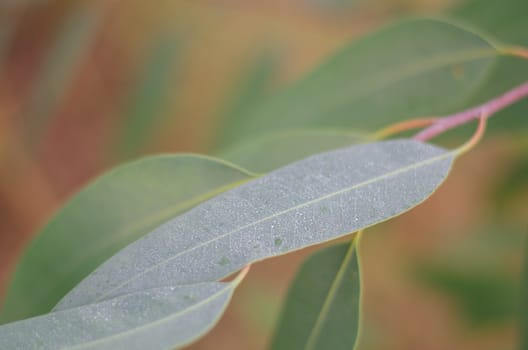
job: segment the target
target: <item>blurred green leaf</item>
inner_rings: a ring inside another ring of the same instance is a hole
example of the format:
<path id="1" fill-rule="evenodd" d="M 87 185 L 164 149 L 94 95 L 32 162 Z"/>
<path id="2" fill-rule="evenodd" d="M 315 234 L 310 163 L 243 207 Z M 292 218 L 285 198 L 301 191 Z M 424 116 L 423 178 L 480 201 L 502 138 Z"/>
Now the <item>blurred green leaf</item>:
<path id="1" fill-rule="evenodd" d="M 372 138 L 365 134 L 327 130 L 292 130 L 280 133 L 273 133 L 261 136 L 249 141 L 234 146 L 221 153 L 220 157 L 227 160 L 257 172 L 264 173 L 285 165 L 294 161 L 304 158 L 313 154 L 356 144 L 372 141 Z"/>
<path id="2" fill-rule="evenodd" d="M 83 2 L 75 5 L 68 16 L 59 28 L 55 40 L 49 50 L 34 83 L 29 100 L 22 112 L 29 122 L 27 124 L 29 144 L 34 146 L 38 143 L 57 107 L 68 90 L 80 65 L 94 42 L 103 15 L 100 11 L 100 7 L 89 2 Z"/>
<path id="3" fill-rule="evenodd" d="M 355 345 L 358 332 L 360 316 L 360 275 L 356 244 L 352 242 L 332 246 L 317 252 L 305 261 L 301 267 L 290 288 L 278 325 L 271 348 L 276 350 L 315 349 L 352 350 Z"/>
<path id="4" fill-rule="evenodd" d="M 469 0 L 458 2 L 454 9 L 452 9 L 450 15 L 467 23 L 478 29 L 489 33 L 498 39 L 504 42 L 520 45 L 528 45 L 528 37 L 526 34 L 528 31 L 528 23 L 527 19 L 528 13 L 528 2 L 525 0 Z"/>
<path id="5" fill-rule="evenodd" d="M 236 305 L 237 315 L 255 331 L 266 337 L 275 327 L 280 310 L 281 299 L 279 294 L 276 290 L 275 286 L 263 280 L 253 280 L 247 282 L 242 290 L 236 294 L 238 301 Z"/>
<path id="6" fill-rule="evenodd" d="M 223 162 L 207 157 L 192 155 L 150 157 L 121 166 L 102 176 L 74 196 L 39 233 L 19 261 L 5 300 L 0 318 L 1 322 L 11 321 L 47 312 L 84 277 L 94 270 L 98 265 L 122 248 L 167 220 L 211 197 L 251 177 L 247 172 Z"/>
<path id="7" fill-rule="evenodd" d="M 218 119 L 220 120 L 219 131 L 216 137 L 214 148 L 221 148 L 230 142 L 228 140 L 217 137 L 230 134 L 232 125 L 237 125 L 244 122 L 244 120 L 247 116 L 258 103 L 262 101 L 269 91 L 274 77 L 278 67 L 278 60 L 275 54 L 271 52 L 264 52 L 243 72 L 242 77 L 234 89 L 231 96 L 227 97 L 228 102 L 221 115 Z"/>
<path id="8" fill-rule="evenodd" d="M 453 241 L 443 249 L 439 255 L 424 259 L 414 264 L 413 273 L 417 281 L 438 293 L 445 295 L 453 301 L 462 317 L 473 327 L 483 327 L 512 321 L 517 313 L 518 289 L 517 276 L 514 272 L 517 268 L 516 259 L 519 255 L 519 251 L 521 235 L 516 233 L 519 231 L 491 225 L 473 234 L 467 234 L 453 245 Z"/>
<path id="9" fill-rule="evenodd" d="M 501 56 L 496 60 L 492 71 L 489 72 L 485 80 L 482 81 L 478 90 L 470 97 L 466 99 L 465 105 L 472 106 L 480 104 L 489 100 L 522 83 L 528 81 L 528 60 L 513 57 Z M 525 117 L 528 106 L 528 99 L 523 99 L 499 112 L 489 119 L 488 127 L 489 133 L 504 133 L 510 136 L 514 133 L 524 133 L 528 132 L 528 118 Z M 465 129 L 473 129 L 474 125 L 467 125 Z"/>
<path id="10" fill-rule="evenodd" d="M 519 195 L 525 194 L 528 187 L 528 152 L 523 152 L 520 157 L 518 157 L 512 166 L 498 184 L 495 189 L 495 202 L 498 203 L 501 208 L 507 209 L 507 204 L 510 200 L 515 198 Z"/>
<path id="11" fill-rule="evenodd" d="M 261 103 L 242 120 L 227 121 L 224 134 L 219 136 L 224 145 L 242 140 L 273 131 L 296 128 L 314 128 L 321 127 L 326 129 L 355 128 L 366 130 L 373 130 L 404 119 L 421 116 L 446 114 L 467 105 L 467 99 L 474 94 L 492 69 L 494 61 L 498 56 L 497 50 L 490 43 L 478 36 L 449 23 L 424 19 L 415 19 L 397 23 L 351 44 L 307 76 L 294 84 Z"/>
<path id="12" fill-rule="evenodd" d="M 479 327 L 511 320 L 516 313 L 516 284 L 511 277 L 492 270 L 475 270 L 467 269 L 467 266 L 452 266 L 429 264 L 421 264 L 416 272 L 416 277 L 421 282 L 432 288 L 437 292 L 448 296 L 455 302 L 458 310 L 472 326 Z"/>
<path id="13" fill-rule="evenodd" d="M 451 11 L 450 15 L 463 23 L 507 44 L 528 45 L 528 1 L 524 0 L 470 0 L 462 2 Z M 482 85 L 477 94 L 466 102 L 470 105 L 477 104 L 496 96 L 512 87 L 528 80 L 528 61 L 523 59 L 503 56 L 497 60 L 496 65 Z M 501 112 L 495 117 L 490 120 L 490 131 L 506 128 L 510 131 L 519 129 L 528 131 L 528 118 L 523 117 L 528 107 L 528 100 L 523 100 Z"/>
<path id="14" fill-rule="evenodd" d="M 143 149 L 150 139 L 155 128 L 160 123 L 160 119 L 163 115 L 163 109 L 169 97 L 169 88 L 173 77 L 173 73 L 178 65 L 179 42 L 173 38 L 169 38 L 158 42 L 146 63 L 142 74 L 128 103 L 125 114 L 124 125 L 119 138 L 119 149 L 120 153 L 123 158 L 129 158 L 137 155 Z"/>

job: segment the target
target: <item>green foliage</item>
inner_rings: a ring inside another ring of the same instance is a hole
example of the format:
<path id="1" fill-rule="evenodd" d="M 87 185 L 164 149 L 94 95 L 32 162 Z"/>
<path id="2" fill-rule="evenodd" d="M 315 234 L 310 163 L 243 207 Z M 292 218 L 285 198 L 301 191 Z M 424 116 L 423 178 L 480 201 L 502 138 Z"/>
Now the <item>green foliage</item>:
<path id="1" fill-rule="evenodd" d="M 478 91 L 481 82 L 493 71 L 494 61 L 500 54 L 493 45 L 479 36 L 449 23 L 423 19 L 414 19 L 400 22 L 350 44 L 303 79 L 259 104 L 241 120 L 227 121 L 226 129 L 230 132 L 220 135 L 225 145 L 273 131 L 298 128 L 318 128 L 375 130 L 395 122 L 415 117 L 444 114 L 468 105 L 466 101 Z"/>
<path id="2" fill-rule="evenodd" d="M 518 258 L 522 255 L 521 248 L 524 235 L 519 234 L 519 228 L 489 224 L 473 234 L 460 234 L 457 241 L 442 248 L 439 255 L 422 259 L 415 264 L 413 275 L 420 284 L 429 288 L 436 293 L 443 294 L 451 300 L 460 314 L 469 326 L 477 328 L 509 324 L 515 319 L 518 312 L 519 289 Z"/>
<path id="3" fill-rule="evenodd" d="M 316 155 L 277 170 L 219 195 L 162 225 L 145 237 L 131 244 L 110 259 L 68 293 L 58 305 L 58 310 L 92 303 L 116 294 L 151 288 L 151 284 L 169 280 L 176 285 L 218 280 L 253 262 L 289 252 L 339 237 L 386 220 L 410 209 L 423 201 L 443 182 L 449 171 L 456 153 L 411 140 L 399 140 L 365 144 Z"/>
<path id="4" fill-rule="evenodd" d="M 250 174 L 229 164 L 206 157 L 191 155 L 151 157 L 118 167 L 95 181 L 72 198 L 69 202 L 40 232 L 20 260 L 2 308 L 1 321 L 7 322 L 48 312 L 62 297 L 96 267 L 118 251 L 170 218 L 182 213 L 201 202 L 249 178 Z"/>
<path id="5" fill-rule="evenodd" d="M 407 211 L 427 198 L 446 178 L 456 153 L 411 140 L 398 140 L 365 144 L 313 156 L 285 167 L 219 195 L 160 226 L 148 235 L 134 242 L 108 260 L 69 292 L 49 315 L 0 327 L 4 334 L 22 334 L 36 322 L 43 331 L 25 335 L 24 344 L 35 344 L 41 334 L 58 322 L 56 317 L 66 311 L 64 322 L 70 322 L 68 311 L 82 307 L 98 311 L 102 302 L 125 295 L 134 294 L 161 287 L 213 282 L 253 262 L 319 243 L 359 230 Z M 50 225 L 56 223 L 69 225 L 59 230 L 47 228 L 49 233 L 44 235 L 50 245 L 50 237 L 59 234 L 66 244 L 83 246 L 89 244 L 91 239 L 83 241 L 66 236 L 65 232 L 78 228 L 69 222 L 73 216 L 67 210 L 82 210 L 77 215 L 85 214 L 86 201 L 102 211 L 113 209 L 116 200 L 122 201 L 129 194 L 111 191 L 113 183 L 118 189 L 128 188 L 127 175 L 136 185 L 142 183 L 150 193 L 150 186 L 159 185 L 159 190 L 165 189 L 167 182 L 163 183 L 155 166 L 156 180 L 147 183 L 143 172 L 148 166 L 136 163 L 135 172 L 122 170 L 104 177 L 79 195 Z M 213 164 L 230 179 L 235 172 L 242 179 L 247 175 L 234 168 L 202 158 Z M 49 250 L 41 236 L 28 252 L 30 258 L 39 257 L 39 252 Z M 211 315 L 205 311 L 197 322 L 202 325 L 194 334 L 201 334 L 210 323 Z M 17 348 L 20 337 L 6 338 L 6 346 Z M 31 265 L 26 257 L 26 269 L 45 267 L 36 258 Z M 18 278 L 27 281 L 34 271 L 22 272 L 19 268 Z M 165 216 L 146 221 L 154 227 L 165 220 Z M 194 179 L 198 175 L 184 166 L 181 172 Z M 127 308 L 118 310 L 118 316 L 126 320 L 128 312 Z M 64 260 L 48 256 L 49 262 L 64 264 Z M 152 319 L 143 327 L 151 328 L 159 323 Z M 78 344 L 87 341 L 85 337 L 68 340 Z M 183 208 L 178 206 L 167 214 L 172 216 Z M 116 225 L 129 224 L 130 216 Z M 116 174 L 123 176 L 125 181 L 115 181 Z M 141 207 L 137 216 L 150 212 Z M 90 339 L 109 335 L 94 335 L 89 331 Z M 115 218 L 111 218 L 110 228 L 116 227 Z M 99 201 L 103 194 L 109 197 L 106 202 Z M 173 179 L 172 173 L 166 172 L 166 179 Z M 123 203 L 134 203 L 134 198 L 129 198 Z M 144 233 L 144 226 L 134 234 Z M 209 195 L 202 192 L 200 199 Z M 99 192 L 95 197 L 93 191 Z"/>
<path id="6" fill-rule="evenodd" d="M 450 15 L 465 22 L 478 29 L 489 33 L 501 41 L 519 45 L 528 45 L 528 38 L 526 35 L 526 30 L 528 26 L 526 19 L 526 15 L 528 12 L 528 3 L 523 0 L 510 0 L 506 1 L 500 0 L 469 0 L 461 3 L 451 11 Z"/>
<path id="7" fill-rule="evenodd" d="M 327 130 L 293 130 L 288 132 L 278 133 L 273 133 L 265 135 L 233 147 L 219 154 L 219 156 L 227 160 L 245 167 L 254 171 L 264 173 L 319 152 L 327 151 L 338 148 L 371 141 L 372 137 L 359 133 L 344 132 Z"/>
<path id="8" fill-rule="evenodd" d="M 356 341 L 359 327 L 360 291 L 360 274 L 356 243 L 353 239 L 351 243 L 340 244 L 329 247 L 317 252 L 305 261 L 293 282 L 286 301 L 271 348 L 276 350 L 285 349 L 316 349 L 329 348 L 337 350 L 343 349 L 349 350 L 354 348 Z"/>
<path id="9" fill-rule="evenodd" d="M 160 121 L 159 119 L 169 95 L 168 90 L 171 82 L 172 72 L 176 69 L 179 62 L 178 57 L 180 43 L 176 39 L 168 39 L 160 40 L 152 51 L 151 57 L 146 61 L 144 71 L 138 82 L 135 90 L 130 97 L 125 114 L 125 127 L 119 139 L 119 150 L 122 156 L 126 158 L 137 155 L 150 139 L 152 131 Z"/>
<path id="10" fill-rule="evenodd" d="M 496 187 L 495 194 L 495 201 L 501 206 L 503 210 L 508 210 L 508 202 L 519 196 L 524 192 L 528 190 L 528 148 L 515 160 L 513 165 L 504 177 Z"/>
<path id="11" fill-rule="evenodd" d="M 475 271 L 453 266 L 436 266 L 432 264 L 419 266 L 416 276 L 435 291 L 449 296 L 456 304 L 457 308 L 471 325 L 478 327 L 511 320 L 516 311 L 515 284 L 513 280 L 507 276 L 489 270 Z"/>
<path id="12" fill-rule="evenodd" d="M 250 114 L 255 105 L 261 102 L 268 94 L 271 87 L 273 78 L 278 68 L 278 61 L 274 54 L 270 52 L 265 52 L 257 57 L 255 61 L 244 73 L 242 79 L 235 87 L 229 102 L 219 119 L 221 122 L 219 131 L 215 137 L 220 139 L 217 139 L 214 148 L 223 148 L 230 142 L 229 138 L 232 132 L 231 127 L 238 124 L 243 123 L 248 114 Z M 222 138 L 225 134 L 226 138 Z"/>
<path id="13" fill-rule="evenodd" d="M 19 263 L 0 315 L 1 323 L 45 314 L 0 326 L 0 348 L 35 349 L 71 348 L 80 349 L 161 349 L 184 346 L 200 337 L 216 323 L 244 274 L 229 282 L 218 281 L 249 264 L 341 237 L 397 216 L 426 200 L 446 178 L 460 150 L 452 151 L 412 140 L 372 141 L 372 131 L 411 118 L 450 113 L 487 100 L 528 79 L 528 63 L 520 58 L 506 57 L 508 46 L 491 41 L 461 26 L 481 27 L 503 41 L 526 44 L 518 29 L 527 27 L 522 14 L 527 5 L 519 0 L 511 10 L 511 23 L 504 14 L 497 21 L 479 1 L 471 1 L 452 12 L 462 25 L 424 18 L 401 21 L 349 45 L 309 75 L 275 94 L 268 94 L 277 63 L 272 55 L 260 58 L 238 88 L 232 103 L 228 106 L 215 151 L 224 158 L 258 172 L 273 172 L 260 176 L 226 162 L 196 155 L 150 157 L 115 169 L 79 192 L 40 232 Z M 272 346 L 276 349 L 353 349 L 359 333 L 360 286 L 357 243 L 332 246 L 312 256 L 302 267 L 291 288 Z M 470 320 L 486 321 L 508 316 L 515 311 L 509 280 L 503 276 L 472 270 L 461 272 L 445 266 L 423 265 L 418 274 L 423 281 L 455 297 Z M 154 52 L 127 116 L 131 122 L 119 142 L 125 155 L 134 155 L 147 141 L 168 84 L 168 72 L 179 49 L 172 43 Z M 30 104 L 39 111 L 37 124 L 43 123 L 59 93 L 63 90 L 84 46 L 71 44 L 63 53 L 61 43 L 93 36 L 96 21 L 81 14 L 81 23 L 66 34 L 44 70 L 41 85 L 52 79 L 57 81 L 45 100 Z M 495 125 L 517 130 L 527 122 L 518 119 L 527 101 L 502 112 Z M 526 349 L 526 303 L 522 304 L 522 349 Z M 487 0 L 492 9 L 502 9 L 495 0 Z M 354 128 L 365 130 L 365 134 L 350 132 Z"/>
<path id="14" fill-rule="evenodd" d="M 463 23 L 505 43 L 517 45 L 528 45 L 528 38 L 525 34 L 528 30 L 528 23 L 526 19 L 528 12 L 528 2 L 521 0 L 510 0 L 506 2 L 499 0 L 469 0 L 462 3 L 454 9 L 450 15 Z M 523 59 L 505 56 L 501 56 L 496 60 L 495 65 L 481 85 L 477 93 L 466 101 L 470 105 L 477 104 L 501 93 L 513 86 L 528 80 L 528 62 Z M 527 118 L 518 118 L 528 107 L 528 101 L 521 101 L 512 107 L 502 111 L 490 121 L 490 130 L 495 132 L 502 130 L 527 132 L 528 124 Z"/>

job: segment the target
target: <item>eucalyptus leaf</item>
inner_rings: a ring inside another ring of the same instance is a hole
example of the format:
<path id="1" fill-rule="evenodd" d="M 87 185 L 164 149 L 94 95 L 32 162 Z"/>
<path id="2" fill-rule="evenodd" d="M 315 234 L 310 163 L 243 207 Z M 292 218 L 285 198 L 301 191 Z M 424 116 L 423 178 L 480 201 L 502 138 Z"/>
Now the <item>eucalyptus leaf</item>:
<path id="1" fill-rule="evenodd" d="M 193 341 L 208 331 L 216 323 L 230 299 L 237 281 L 230 283 L 211 282 L 193 285 L 155 288 L 121 296 L 85 306 L 74 308 L 0 326 L 0 348 L 33 350 L 79 349 L 116 350 L 171 349 L 185 345 Z"/>
<path id="2" fill-rule="evenodd" d="M 332 130 L 293 130 L 287 132 L 267 134 L 249 141 L 234 146 L 218 155 L 222 158 L 244 167 L 260 173 L 268 172 L 275 169 L 311 155 L 317 153 L 356 144 L 372 141 L 371 137 L 365 134 Z"/>
<path id="3" fill-rule="evenodd" d="M 33 316 L 47 312 L 69 291 L 100 264 L 127 245 L 166 221 L 211 197 L 250 178 L 252 174 L 227 163 L 207 157 L 194 155 L 168 155 L 151 157 L 120 166 L 96 180 L 74 196 L 37 235 L 19 261 L 3 305 L 0 321 L 5 322 Z"/>
<path id="4" fill-rule="evenodd" d="M 300 269 L 291 286 L 285 303 L 272 344 L 271 349 L 277 350 L 314 349 L 352 350 L 356 342 L 359 325 L 360 293 L 360 271 L 356 243 L 352 242 L 332 246 L 317 252 L 304 262 Z"/>
<path id="5" fill-rule="evenodd" d="M 479 36 L 450 23 L 427 19 L 414 19 L 396 23 L 353 43 L 346 47 L 304 78 L 262 102 L 242 120 L 237 119 L 225 125 L 226 132 L 219 136 L 220 143 L 231 144 L 273 131 L 297 128 L 356 128 L 364 130 L 374 130 L 395 122 L 415 117 L 446 114 L 466 105 L 467 99 L 477 91 L 481 83 L 493 68 L 494 61 L 499 55 L 493 45 Z"/>
<path id="6" fill-rule="evenodd" d="M 88 304 L 117 295 L 144 290 L 167 280 L 177 285 L 218 280 L 252 262 L 286 253 L 336 238 L 399 215 L 425 200 L 446 178 L 456 153 L 434 146 L 411 140 L 394 140 L 355 146 L 313 156 L 289 165 L 226 192 L 194 208 L 162 225 L 148 235 L 133 243 L 111 258 L 73 289 L 58 305 L 57 310 Z"/>

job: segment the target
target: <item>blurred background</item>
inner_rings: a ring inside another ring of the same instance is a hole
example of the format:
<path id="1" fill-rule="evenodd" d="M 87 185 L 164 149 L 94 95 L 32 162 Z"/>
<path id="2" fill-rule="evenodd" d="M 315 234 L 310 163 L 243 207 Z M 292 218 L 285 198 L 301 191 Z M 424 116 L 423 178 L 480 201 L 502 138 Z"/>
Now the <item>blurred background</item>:
<path id="1" fill-rule="evenodd" d="M 86 0 L 4 0 L 0 2 L 0 296 L 4 292 L 18 256 L 35 233 L 68 198 L 96 176 L 118 164 L 149 154 L 183 152 L 212 153 L 223 119 L 251 109 L 252 105 L 296 81 L 345 44 L 395 19 L 412 15 L 442 16 L 466 5 L 452 0 L 285 0 L 198 0 L 194 1 Z M 517 341 L 516 320 L 519 275 L 521 267 L 523 241 L 528 229 L 528 148 L 524 138 L 498 134 L 491 137 L 458 162 L 448 182 L 423 206 L 381 227 L 370 230 L 363 243 L 365 290 L 365 330 L 360 349 L 514 349 Z M 289 283 L 303 258 L 314 249 L 310 249 L 256 264 L 218 326 L 190 349 L 265 349 Z M 508 2 L 487 1 L 495 16 Z M 528 44 L 528 30 L 518 34 L 518 45 Z M 522 1 L 513 2 L 521 8 L 528 23 L 528 10 Z"/>

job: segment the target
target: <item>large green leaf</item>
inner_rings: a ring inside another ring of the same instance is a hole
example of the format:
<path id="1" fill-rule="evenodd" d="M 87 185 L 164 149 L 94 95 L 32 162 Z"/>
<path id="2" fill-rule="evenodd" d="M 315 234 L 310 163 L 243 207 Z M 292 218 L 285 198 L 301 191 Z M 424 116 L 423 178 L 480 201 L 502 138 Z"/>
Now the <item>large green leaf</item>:
<path id="1" fill-rule="evenodd" d="M 358 133 L 324 130 L 293 130 L 288 132 L 276 133 L 265 135 L 249 141 L 234 146 L 220 154 L 222 158 L 257 172 L 264 173 L 285 165 L 313 154 L 334 149 L 366 142 L 373 139 L 371 137 Z"/>
<path id="2" fill-rule="evenodd" d="M 336 238 L 399 215 L 425 200 L 444 180 L 457 153 L 412 140 L 395 140 L 355 146 L 313 156 L 282 168 L 224 193 L 167 222 L 115 255 L 84 280 L 63 299 L 56 310 L 88 304 L 119 294 L 143 290 L 167 280 L 176 285 L 212 281 L 222 278 L 250 263 Z"/>
<path id="3" fill-rule="evenodd" d="M 283 349 L 303 349 L 310 350 L 317 349 L 352 350 L 356 342 L 359 325 L 360 291 L 360 278 L 359 263 L 355 243 L 345 243 L 329 247 L 316 253 L 303 263 L 289 290 L 286 301 L 271 348 L 276 350 Z"/>
<path id="4" fill-rule="evenodd" d="M 22 349 L 26 350 L 85 349 L 109 350 L 122 349 L 132 350 L 155 349 L 171 349 L 188 344 L 208 331 L 218 320 L 229 300 L 237 283 L 221 283 L 215 282 L 173 287 L 160 287 L 120 296 L 93 304 L 49 314 L 0 326 L 0 349 Z"/>
<path id="5" fill-rule="evenodd" d="M 303 79 L 256 106 L 243 120 L 229 121 L 225 128 L 226 132 L 219 136 L 224 144 L 234 143 L 244 138 L 250 138 L 256 135 L 284 129 L 321 127 L 328 128 L 349 128 L 371 130 L 383 127 L 390 123 L 418 116 L 444 114 L 464 106 L 467 100 L 478 88 L 492 68 L 498 52 L 490 43 L 478 36 L 449 23 L 424 19 L 417 19 L 397 23 L 351 44 Z"/>
<path id="6" fill-rule="evenodd" d="M 4 322 L 32 316 L 47 312 L 73 287 L 101 263 L 122 248 L 164 222 L 197 204 L 249 178 L 249 173 L 223 162 L 206 157 L 193 155 L 151 157 L 121 166 L 103 176 L 75 195 L 69 202 L 36 237 L 20 260 L 6 298 L 0 318 Z"/>

